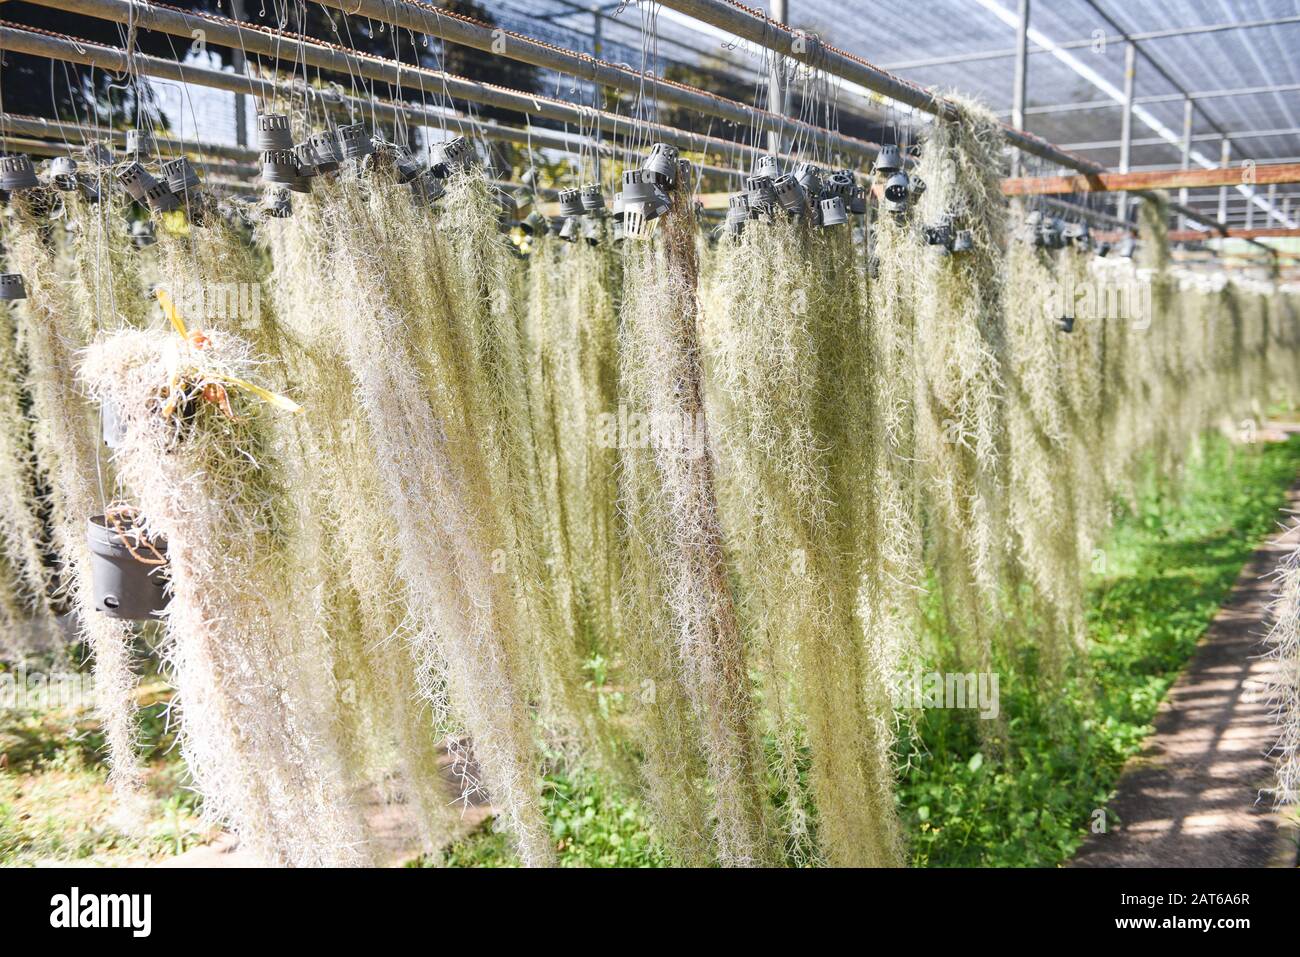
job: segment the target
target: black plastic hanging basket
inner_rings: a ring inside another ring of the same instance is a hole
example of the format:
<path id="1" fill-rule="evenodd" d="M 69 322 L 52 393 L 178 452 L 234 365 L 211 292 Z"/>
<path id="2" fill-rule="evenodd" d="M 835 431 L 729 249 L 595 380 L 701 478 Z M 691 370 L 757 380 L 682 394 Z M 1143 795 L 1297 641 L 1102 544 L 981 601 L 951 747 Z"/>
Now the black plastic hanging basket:
<path id="1" fill-rule="evenodd" d="M 95 609 L 113 618 L 144 621 L 158 618 L 168 605 L 169 595 L 165 587 L 167 582 L 167 546 L 164 540 L 146 538 L 129 509 L 93 516 L 87 521 L 87 543 L 90 551 L 92 580 Z"/>

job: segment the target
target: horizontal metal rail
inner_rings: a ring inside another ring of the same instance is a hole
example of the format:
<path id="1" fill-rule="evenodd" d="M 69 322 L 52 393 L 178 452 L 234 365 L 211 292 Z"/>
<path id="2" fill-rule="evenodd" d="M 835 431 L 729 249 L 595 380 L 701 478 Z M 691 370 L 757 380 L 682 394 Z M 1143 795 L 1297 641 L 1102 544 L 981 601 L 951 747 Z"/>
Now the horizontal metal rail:
<path id="1" fill-rule="evenodd" d="M 612 144 L 595 141 L 589 137 L 538 128 L 521 129 L 486 120 L 475 120 L 420 105 L 359 98 L 299 83 L 289 83 L 182 64 L 171 60 L 139 54 L 132 56 L 118 48 L 62 36 L 0 20 L 0 49 L 77 63 L 119 73 L 135 70 L 141 75 L 259 97 L 266 100 L 301 98 L 326 111 L 346 116 L 377 117 L 388 123 L 415 122 L 419 125 L 473 132 L 486 138 L 528 146 L 553 148 L 577 155 L 594 152 L 611 159 L 618 155 Z M 700 167 L 703 171 L 729 176 L 745 175 L 741 170 L 705 163 Z M 702 138 L 729 147 L 734 144 Z"/>
<path id="2" fill-rule="evenodd" d="M 418 0 L 315 0 L 322 6 L 350 16 L 362 17 L 516 61 L 551 70 L 624 92 L 752 128 L 758 131 L 780 131 L 784 136 L 807 135 L 848 155 L 871 159 L 877 151 L 876 145 L 680 83 L 546 43 Z"/>
<path id="3" fill-rule="evenodd" d="M 569 124 L 581 129 L 597 128 L 610 135 L 626 136 L 635 127 L 682 149 L 701 152 L 719 151 L 728 146 L 739 155 L 756 152 L 746 145 L 657 124 L 635 123 L 631 118 L 537 94 L 515 90 L 348 49 L 300 35 L 144 0 L 29 0 L 37 5 L 157 31 L 189 40 L 200 29 L 206 43 L 287 62 L 418 92 L 432 97 L 446 96 Z M 863 161 L 874 159 L 879 146 L 797 120 L 786 121 L 784 128 L 789 135 L 802 133 L 828 150 Z M 733 104 L 752 114 L 752 108 Z"/>

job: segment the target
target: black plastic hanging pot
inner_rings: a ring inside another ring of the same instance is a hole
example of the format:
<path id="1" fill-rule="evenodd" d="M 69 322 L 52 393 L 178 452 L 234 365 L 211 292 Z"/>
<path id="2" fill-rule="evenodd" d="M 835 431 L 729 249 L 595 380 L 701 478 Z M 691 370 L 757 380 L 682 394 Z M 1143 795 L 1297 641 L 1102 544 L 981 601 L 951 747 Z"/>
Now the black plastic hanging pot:
<path id="1" fill-rule="evenodd" d="M 581 192 L 581 204 L 584 211 L 589 214 L 602 214 L 606 206 L 599 184 L 589 184 L 582 187 Z"/>
<path id="2" fill-rule="evenodd" d="M 806 202 L 806 196 L 802 187 L 796 179 L 793 174 L 783 174 L 772 183 L 778 202 L 785 211 L 795 217 L 804 211 Z"/>
<path id="3" fill-rule="evenodd" d="M 881 147 L 875 162 L 875 172 L 887 178 L 901 171 L 903 167 L 902 155 L 898 145 L 894 144 L 888 144 Z"/>
<path id="4" fill-rule="evenodd" d="M 580 191 L 576 188 L 561 189 L 558 195 L 561 216 L 572 217 L 583 215 L 583 206 Z"/>
<path id="5" fill-rule="evenodd" d="M 18 273 L 0 275 L 0 301 L 18 301 L 27 297 L 24 281 L 22 275 Z"/>
<path id="6" fill-rule="evenodd" d="M 743 231 L 746 223 L 751 216 L 748 194 L 742 192 L 730 196 L 725 225 L 728 233 L 734 236 L 739 236 Z"/>
<path id="7" fill-rule="evenodd" d="M 16 192 L 31 189 L 40 185 L 30 158 L 22 154 L 0 157 L 0 188 L 7 192 Z"/>
<path id="8" fill-rule="evenodd" d="M 126 132 L 126 151 L 135 159 L 149 159 L 157 153 L 156 141 L 152 133 L 147 130 L 131 129 Z"/>
<path id="9" fill-rule="evenodd" d="M 133 162 L 118 174 L 119 181 L 136 202 L 158 212 L 168 212 L 178 208 L 179 203 L 176 197 L 163 182 L 157 181 L 139 162 Z"/>
<path id="10" fill-rule="evenodd" d="M 821 226 L 826 227 L 842 225 L 848 222 L 847 210 L 843 198 L 837 194 L 824 197 L 820 201 Z"/>
<path id="11" fill-rule="evenodd" d="M 651 182 L 663 187 L 670 187 L 676 184 L 678 169 L 678 151 L 676 147 L 662 143 L 654 143 L 650 152 L 640 168 L 649 175 L 645 178 Z"/>
<path id="12" fill-rule="evenodd" d="M 166 179 L 167 186 L 172 193 L 183 197 L 196 192 L 200 188 L 201 183 L 196 171 L 188 158 L 184 157 L 179 158 L 163 163 L 159 169 Z"/>
<path id="13" fill-rule="evenodd" d="M 297 155 L 291 147 L 286 149 L 265 150 L 260 155 L 260 161 L 262 168 L 261 176 L 264 182 L 277 185 L 292 186 L 299 180 L 300 174 L 297 162 Z"/>
<path id="14" fill-rule="evenodd" d="M 764 176 L 774 181 L 781 175 L 781 169 L 779 160 L 774 155 L 763 155 L 757 159 L 754 169 L 753 176 Z"/>
<path id="15" fill-rule="evenodd" d="M 87 542 L 90 553 L 93 598 L 95 610 L 114 618 L 129 620 L 155 620 L 167 606 L 169 598 L 165 587 L 167 579 L 167 558 L 165 540 L 147 540 L 129 518 L 97 515 L 87 519 Z"/>
<path id="16" fill-rule="evenodd" d="M 794 178 L 804 190 L 807 195 L 813 197 L 820 197 L 822 190 L 822 181 L 820 168 L 814 164 L 806 162 L 801 162 L 795 168 L 793 174 Z"/>
<path id="17" fill-rule="evenodd" d="M 762 175 L 755 175 L 746 179 L 746 190 L 749 206 L 752 211 L 763 213 L 767 213 L 771 211 L 778 205 L 778 201 L 772 179 Z"/>
<path id="18" fill-rule="evenodd" d="M 656 220 L 670 209 L 670 199 L 654 181 L 654 173 L 643 169 L 624 171 L 622 196 L 624 236 L 628 238 L 640 239 L 649 235 Z"/>
<path id="19" fill-rule="evenodd" d="M 453 171 L 467 168 L 475 162 L 476 156 L 472 143 L 463 136 L 456 136 L 449 140 L 435 145 L 432 150 L 432 167 L 441 178 L 449 178 Z"/>
<path id="20" fill-rule="evenodd" d="M 313 151 L 316 161 L 316 167 L 318 174 L 327 174 L 337 171 L 343 158 L 337 137 L 330 131 L 322 131 L 312 134 L 306 141 Z"/>
<path id="21" fill-rule="evenodd" d="M 524 233 L 529 236 L 538 235 L 544 235 L 547 231 L 548 227 L 548 223 L 545 217 L 538 210 L 533 210 L 519 224 Z"/>
<path id="22" fill-rule="evenodd" d="M 289 118 L 286 114 L 258 114 L 256 123 L 257 133 L 257 145 L 259 151 L 292 149 L 293 145 L 292 135 Z"/>
<path id="23" fill-rule="evenodd" d="M 912 184 L 907 175 L 901 172 L 895 172 L 888 180 L 884 188 L 883 194 L 885 210 L 899 217 L 907 211 Z"/>

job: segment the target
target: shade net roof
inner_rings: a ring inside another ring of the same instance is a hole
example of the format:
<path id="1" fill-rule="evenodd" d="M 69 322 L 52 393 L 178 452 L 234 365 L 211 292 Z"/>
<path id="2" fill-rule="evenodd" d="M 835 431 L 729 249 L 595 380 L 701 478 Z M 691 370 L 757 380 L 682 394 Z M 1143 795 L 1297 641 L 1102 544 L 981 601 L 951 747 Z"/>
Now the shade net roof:
<path id="1" fill-rule="evenodd" d="M 1193 99 L 1191 166 L 1218 165 L 1226 136 L 1231 162 L 1300 161 L 1300 5 L 1293 0 L 1167 0 L 1157 3 L 1126 3 L 1119 0 L 1033 0 L 1031 7 L 1025 127 L 1052 142 L 1113 169 L 1119 166 L 1127 35 L 1137 37 L 1131 169 L 1174 168 L 1181 164 L 1185 93 L 1217 95 Z M 904 4 L 856 0 L 788 0 L 788 23 L 923 86 L 969 94 L 1009 119 L 1013 99 L 1017 6 L 1015 0 L 931 0 Z M 754 85 L 759 103 L 766 65 L 760 51 L 739 48 L 720 32 L 669 10 L 632 2 L 599 4 L 602 57 L 661 70 L 673 63 L 725 71 Z M 489 6 L 501 26 L 587 52 L 594 50 L 597 30 L 593 4 L 568 0 L 501 0 Z M 1207 214 L 1218 212 L 1219 189 L 1192 190 L 1189 203 Z M 1228 190 L 1230 224 L 1243 225 L 1250 199 L 1236 190 Z M 1290 197 L 1294 216 L 1300 215 L 1300 186 L 1280 186 L 1274 191 L 1278 209 Z M 1268 214 L 1256 204 L 1252 224 L 1264 226 Z M 886 110 L 886 120 L 908 123 L 903 113 Z"/>

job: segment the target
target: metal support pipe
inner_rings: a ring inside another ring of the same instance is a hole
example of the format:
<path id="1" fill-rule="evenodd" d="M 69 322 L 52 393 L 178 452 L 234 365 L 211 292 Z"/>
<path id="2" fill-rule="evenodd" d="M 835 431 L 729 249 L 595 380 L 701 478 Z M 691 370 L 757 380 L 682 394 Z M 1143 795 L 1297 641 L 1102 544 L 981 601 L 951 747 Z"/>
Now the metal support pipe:
<path id="1" fill-rule="evenodd" d="M 768 110 L 777 117 L 784 117 L 787 111 L 783 75 L 784 62 L 782 56 L 772 53 L 769 74 L 769 99 Z M 770 0 L 770 13 L 773 20 L 781 24 L 788 23 L 787 0 Z M 777 127 L 768 131 L 768 149 L 772 154 L 783 152 L 781 129 Z"/>
<path id="2" fill-rule="evenodd" d="M 1288 137 L 1300 135 L 1300 127 L 1249 130 L 1233 130 L 1228 135 L 1235 141 L 1278 137 Z M 1117 149 L 1121 144 L 1121 140 L 1100 140 L 1061 144 L 1061 148 L 1081 152 L 1097 150 Z M 1131 145 L 1135 147 L 1167 147 L 1171 145 L 1170 141 L 1162 137 L 1133 138 Z M 1218 132 L 1192 134 L 1192 143 L 1213 142 L 1220 142 L 1225 134 Z M 1181 136 L 1177 145 L 1181 152 Z"/>
<path id="3" fill-rule="evenodd" d="M 1222 139 L 1220 155 L 1220 166 L 1225 169 L 1230 166 L 1231 148 L 1231 141 L 1226 137 Z M 1219 218 L 1222 222 L 1226 217 L 1228 186 L 1221 186 L 1219 189 Z"/>
<path id="4" fill-rule="evenodd" d="M 1187 172 L 1190 168 L 1191 147 L 1194 118 L 1193 105 L 1190 98 L 1185 98 L 1184 103 L 1183 126 L 1183 135 L 1181 151 L 1181 169 Z M 1179 204 L 1186 206 L 1188 201 L 1188 189 L 1184 187 L 1179 190 Z M 1180 229 L 1186 230 L 1186 218 L 1180 215 Z"/>
<path id="5" fill-rule="evenodd" d="M 1135 90 L 1137 45 L 1129 41 L 1125 49 L 1124 86 L 1124 107 L 1122 118 L 1119 170 L 1122 174 L 1130 172 L 1132 139 L 1133 102 Z M 1127 194 L 1119 198 L 1119 218 L 1127 221 L 1129 204 Z"/>
<path id="6" fill-rule="evenodd" d="M 1011 116 L 1012 126 L 1018 130 L 1025 130 L 1025 112 L 1027 88 L 1027 73 L 1028 29 L 1030 13 L 1030 0 L 1019 0 L 1017 36 L 1017 50 L 1015 62 L 1012 111 Z M 1012 168 L 1012 176 L 1020 176 L 1022 168 L 1022 160 L 1018 152 L 1013 155 Z"/>
<path id="7" fill-rule="evenodd" d="M 1300 84 L 1275 84 L 1235 88 L 1146 95 L 1135 97 L 1134 105 L 1146 105 L 1176 102 L 1188 99 L 1198 102 L 1211 99 L 1267 95 L 1299 91 Z M 1027 107 L 1025 111 L 1027 115 L 1039 115 L 1114 109 L 1123 106 L 1112 99 L 1050 104 Z M 1010 111 L 1000 111 L 998 116 L 1011 116 Z"/>

